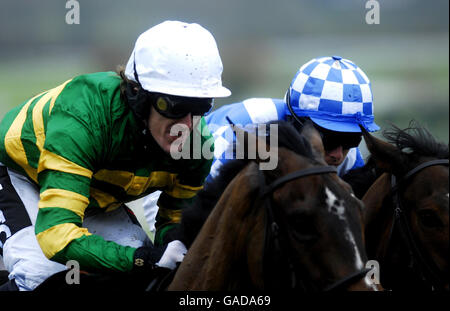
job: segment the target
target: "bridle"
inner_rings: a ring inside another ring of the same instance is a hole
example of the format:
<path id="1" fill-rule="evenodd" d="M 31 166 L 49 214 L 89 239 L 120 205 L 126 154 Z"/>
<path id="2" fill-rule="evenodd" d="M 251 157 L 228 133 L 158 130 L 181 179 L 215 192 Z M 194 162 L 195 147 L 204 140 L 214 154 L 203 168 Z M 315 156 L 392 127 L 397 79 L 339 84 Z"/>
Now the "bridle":
<path id="1" fill-rule="evenodd" d="M 405 214 L 405 210 L 399 193 L 400 189 L 404 189 L 405 183 L 411 179 L 416 174 L 427 167 L 439 165 L 449 166 L 449 159 L 439 159 L 425 162 L 412 169 L 397 181 L 395 176 L 392 173 L 391 182 L 391 186 L 390 197 L 391 197 L 394 210 L 394 215 L 388 238 L 388 246 L 391 241 L 394 228 L 398 227 L 401 237 L 405 241 L 410 261 L 409 266 L 412 270 L 415 266 L 422 282 L 431 286 L 432 290 L 443 288 L 444 281 L 439 271 L 434 262 L 426 259 L 421 252 L 413 236 Z"/>
<path id="2" fill-rule="evenodd" d="M 265 239 L 263 259 L 264 261 L 263 266 L 264 280 L 273 268 L 267 261 L 270 255 L 274 258 L 285 258 L 288 270 L 288 277 L 290 281 L 290 288 L 296 288 L 298 284 L 305 290 L 307 289 L 302 280 L 297 280 L 292 258 L 289 253 L 288 249 L 283 242 L 288 241 L 286 237 L 280 237 L 287 234 L 280 229 L 280 227 L 277 222 L 273 208 L 273 196 L 270 195 L 278 188 L 291 181 L 308 176 L 333 173 L 337 174 L 337 168 L 333 166 L 315 166 L 305 169 L 299 170 L 281 177 L 277 179 L 270 184 L 266 185 L 264 173 L 258 169 L 260 180 L 263 186 L 260 188 L 259 199 L 255 202 L 262 202 L 266 212 Z M 358 280 L 366 276 L 370 269 L 363 269 L 350 274 L 321 290 L 327 291 L 344 289 L 344 288 Z"/>

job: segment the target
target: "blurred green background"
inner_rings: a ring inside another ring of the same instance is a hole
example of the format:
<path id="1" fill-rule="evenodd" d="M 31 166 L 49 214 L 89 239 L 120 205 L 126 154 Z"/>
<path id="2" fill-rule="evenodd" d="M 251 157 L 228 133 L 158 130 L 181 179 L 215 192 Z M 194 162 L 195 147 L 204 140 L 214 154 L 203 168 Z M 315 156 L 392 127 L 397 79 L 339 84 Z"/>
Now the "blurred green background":
<path id="1" fill-rule="evenodd" d="M 64 0 L 0 0 L 0 119 L 11 108 L 39 92 L 53 87 L 78 74 L 115 69 L 120 64 L 125 65 L 138 35 L 150 27 L 166 20 L 179 20 L 199 23 L 212 32 L 216 39 L 224 66 L 223 83 L 233 91 L 232 97 L 215 100 L 217 106 L 253 97 L 282 97 L 295 73 L 302 64 L 317 56 L 339 55 L 352 60 L 364 70 L 372 82 L 376 122 L 385 130 L 391 121 L 401 127 L 406 127 L 411 119 L 415 119 L 427 127 L 439 139 L 448 143 L 449 131 L 449 0 L 380 0 L 380 25 L 368 25 L 365 21 L 366 11 L 365 0 L 230 0 L 223 1 L 209 0 L 80 0 L 80 24 L 68 25 L 65 21 L 67 11 Z"/>
<path id="2" fill-rule="evenodd" d="M 10 108 L 37 93 L 57 85 L 78 74 L 107 70 L 115 70 L 117 65 L 126 63 L 138 35 L 148 28 L 165 20 L 172 19 L 199 23 L 212 32 L 217 41 L 224 65 L 223 83 L 234 92 L 230 98 L 216 100 L 217 106 L 251 97 L 282 97 L 297 69 L 304 63 L 316 56 L 338 55 L 352 60 L 362 68 L 373 82 L 375 118 L 382 128 L 388 127 L 387 120 L 404 128 L 412 117 L 423 123 L 440 139 L 448 142 L 449 72 L 448 0 L 380 0 L 380 25 L 368 25 L 365 21 L 365 0 L 229 0 L 225 1 L 207 0 L 80 0 L 80 25 L 69 25 L 64 21 L 67 12 L 65 0 L 0 0 L 0 120 Z"/>

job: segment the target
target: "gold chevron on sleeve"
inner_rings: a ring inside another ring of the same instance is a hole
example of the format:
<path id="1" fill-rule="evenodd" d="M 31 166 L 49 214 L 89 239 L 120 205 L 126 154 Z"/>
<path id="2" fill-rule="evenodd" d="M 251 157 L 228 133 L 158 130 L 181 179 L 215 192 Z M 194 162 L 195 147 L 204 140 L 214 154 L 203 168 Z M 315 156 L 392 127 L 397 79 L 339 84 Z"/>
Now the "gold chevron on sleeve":
<path id="1" fill-rule="evenodd" d="M 71 223 L 64 223 L 52 227 L 36 235 L 36 237 L 42 250 L 46 257 L 50 259 L 57 253 L 63 249 L 72 241 L 83 236 L 87 236 L 91 235 L 86 228 L 81 228 Z"/>
<path id="2" fill-rule="evenodd" d="M 181 222 L 182 212 L 180 209 L 175 210 L 164 208 L 159 208 L 158 211 L 158 216 L 162 218 L 164 223 L 179 223 Z"/>
<path id="3" fill-rule="evenodd" d="M 28 161 L 24 147 L 21 140 L 21 135 L 23 127 L 27 117 L 27 112 L 31 104 L 34 100 L 46 92 L 43 92 L 30 99 L 22 108 L 9 128 L 9 129 L 5 136 L 5 148 L 7 153 L 10 158 L 24 169 L 27 174 L 33 181 L 37 182 L 37 174 L 36 169 L 30 166 Z"/>
<path id="4" fill-rule="evenodd" d="M 70 79 L 61 85 L 48 91 L 44 96 L 38 100 L 33 109 L 32 114 L 33 125 L 36 138 L 36 145 L 41 153 L 42 152 L 45 139 L 44 125 L 43 116 L 43 109 L 50 99 L 51 100 L 50 104 L 52 108 L 57 98 L 64 88 L 67 83 L 71 81 Z"/>
<path id="5" fill-rule="evenodd" d="M 71 191 L 60 189 L 48 189 L 40 194 L 40 200 L 38 204 L 39 209 L 40 208 L 54 207 L 63 208 L 71 211 L 76 214 L 83 220 L 85 210 L 89 203 L 89 199 L 81 195 Z"/>
<path id="6" fill-rule="evenodd" d="M 121 204 L 118 199 L 115 198 L 115 197 L 108 193 L 92 187 L 90 189 L 90 196 L 97 201 L 98 205 L 102 208 L 106 208 L 113 207 L 111 208 L 117 207 L 117 204 Z"/>
<path id="7" fill-rule="evenodd" d="M 67 84 L 73 80 L 71 79 L 69 80 L 68 80 L 61 85 L 52 90 L 53 91 L 54 89 L 55 93 L 55 96 L 52 96 L 52 97 L 49 108 L 49 114 L 50 114 L 53 108 L 55 102 L 59 94 L 64 88 L 66 85 Z"/>
<path id="8" fill-rule="evenodd" d="M 180 184 L 177 179 L 175 186 L 170 190 L 168 190 L 164 191 L 169 195 L 175 198 L 184 199 L 189 199 L 193 197 L 202 189 L 203 189 L 203 186 L 194 187 L 192 186 Z"/>
<path id="9" fill-rule="evenodd" d="M 133 173 L 128 171 L 114 170 L 101 169 L 94 174 L 93 178 L 97 180 L 118 186 L 124 189 L 127 189 L 131 183 L 134 176 L 134 174 Z"/>
<path id="10" fill-rule="evenodd" d="M 112 170 L 102 169 L 95 173 L 93 177 L 94 179 L 108 183 L 119 187 L 125 190 L 130 195 L 137 196 L 142 194 L 149 188 L 160 188 L 167 187 L 171 189 L 174 187 L 177 174 L 171 173 L 164 171 L 157 171 L 151 172 L 150 177 L 135 176 L 134 173 L 128 171 Z"/>
<path id="11" fill-rule="evenodd" d="M 61 156 L 44 149 L 41 154 L 37 171 L 38 174 L 44 170 L 52 170 L 59 171 L 71 174 L 74 174 L 86 177 L 91 178 L 93 174 L 90 170 L 68 160 Z"/>

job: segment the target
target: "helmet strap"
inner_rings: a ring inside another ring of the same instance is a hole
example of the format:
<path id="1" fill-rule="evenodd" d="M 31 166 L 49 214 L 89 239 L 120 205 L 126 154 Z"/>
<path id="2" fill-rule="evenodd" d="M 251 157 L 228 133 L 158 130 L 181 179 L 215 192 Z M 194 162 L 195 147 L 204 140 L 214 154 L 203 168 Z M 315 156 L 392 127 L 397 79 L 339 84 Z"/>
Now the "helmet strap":
<path id="1" fill-rule="evenodd" d="M 139 80 L 136 68 L 135 56 L 134 55 L 133 62 L 134 76 L 136 80 L 136 81 L 139 85 L 140 87 L 141 85 L 141 84 Z"/>
<path id="2" fill-rule="evenodd" d="M 136 91 L 135 86 L 128 82 L 125 92 L 126 98 L 129 105 L 137 119 L 143 124 L 145 130 L 148 128 L 148 119 L 150 112 L 149 96 L 141 86 L 136 69 L 136 64 L 134 61 L 134 76 L 138 85 Z"/>

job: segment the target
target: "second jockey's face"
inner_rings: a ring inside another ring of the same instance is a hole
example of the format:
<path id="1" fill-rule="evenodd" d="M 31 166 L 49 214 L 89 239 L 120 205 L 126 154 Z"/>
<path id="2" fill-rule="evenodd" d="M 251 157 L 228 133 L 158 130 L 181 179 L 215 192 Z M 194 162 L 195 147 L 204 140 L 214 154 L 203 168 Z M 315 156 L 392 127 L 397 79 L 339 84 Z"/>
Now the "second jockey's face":
<path id="1" fill-rule="evenodd" d="M 325 152 L 325 160 L 329 165 L 338 166 L 343 163 L 350 149 L 359 146 L 362 138 L 362 133 L 358 132 L 341 132 L 329 130 L 324 128 L 320 128 L 319 131 L 320 131 Z"/>
<path id="2" fill-rule="evenodd" d="M 325 161 L 326 161 L 328 165 L 338 166 L 343 162 L 347 155 L 349 151 L 349 149 L 343 149 L 343 146 L 339 146 L 332 150 L 325 150 Z"/>

